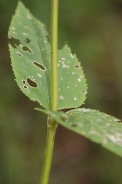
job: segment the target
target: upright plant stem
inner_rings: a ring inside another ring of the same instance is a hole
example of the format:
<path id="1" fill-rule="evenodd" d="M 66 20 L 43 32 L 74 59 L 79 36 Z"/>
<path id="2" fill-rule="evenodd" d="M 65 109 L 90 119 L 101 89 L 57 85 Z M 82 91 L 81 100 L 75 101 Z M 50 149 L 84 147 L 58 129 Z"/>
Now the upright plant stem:
<path id="1" fill-rule="evenodd" d="M 58 59 L 57 57 L 57 53 L 58 37 L 58 0 L 52 0 L 52 5 L 51 22 L 52 27 L 51 32 L 51 62 L 52 60 L 51 65 L 51 73 L 52 71 L 51 82 L 51 110 L 53 111 L 57 111 L 58 99 L 58 74 L 57 59 Z"/>
<path id="2" fill-rule="evenodd" d="M 57 54 L 58 36 L 58 0 L 51 0 L 51 107 L 50 107 L 52 111 L 57 111 L 58 101 L 58 76 L 57 59 L 58 61 Z M 48 184 L 50 172 L 52 159 L 54 143 L 57 124 L 53 119 L 49 118 L 47 123 L 48 125 L 46 144 L 45 153 L 44 157 L 42 170 L 40 184 Z"/>
<path id="3" fill-rule="evenodd" d="M 48 184 L 50 173 L 52 159 L 53 151 L 54 144 L 55 134 L 57 126 L 57 124 L 53 119 L 49 119 L 48 122 L 48 129 L 46 143 L 45 153 L 44 157 L 42 170 L 40 184 Z"/>

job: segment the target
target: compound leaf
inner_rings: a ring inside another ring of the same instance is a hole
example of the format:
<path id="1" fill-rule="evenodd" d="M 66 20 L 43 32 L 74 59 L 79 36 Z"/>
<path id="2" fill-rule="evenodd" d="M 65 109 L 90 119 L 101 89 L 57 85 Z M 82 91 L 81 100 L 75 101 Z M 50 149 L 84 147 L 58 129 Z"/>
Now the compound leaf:
<path id="1" fill-rule="evenodd" d="M 66 112 L 68 113 L 60 112 L 55 112 L 45 111 L 41 110 L 50 116 L 63 126 L 68 129 L 81 135 L 87 138 L 96 143 L 100 144 L 105 148 L 120 156 L 122 156 L 122 123 L 117 119 L 116 118 L 106 114 L 98 111 L 99 110 L 86 109 L 82 108 L 78 108 L 78 109 L 73 110 Z"/>

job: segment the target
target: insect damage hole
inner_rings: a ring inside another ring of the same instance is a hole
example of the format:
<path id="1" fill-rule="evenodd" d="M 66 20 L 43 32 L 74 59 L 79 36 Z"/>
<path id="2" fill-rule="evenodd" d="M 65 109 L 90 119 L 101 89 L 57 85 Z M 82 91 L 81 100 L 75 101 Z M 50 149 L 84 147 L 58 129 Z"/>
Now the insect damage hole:
<path id="1" fill-rule="evenodd" d="M 73 123 L 70 125 L 73 127 L 77 127 L 77 124 Z"/>
<path id="2" fill-rule="evenodd" d="M 86 93 L 86 90 L 83 90 L 80 92 L 85 93 Z"/>
<path id="3" fill-rule="evenodd" d="M 24 83 L 23 87 L 24 89 L 28 89 L 28 86 L 26 84 L 26 80 L 22 80 L 23 85 Z"/>
<path id="4" fill-rule="evenodd" d="M 26 46 L 22 46 L 22 49 L 23 51 L 32 53 L 33 52 L 29 49 L 30 48 Z"/>
<path id="5" fill-rule="evenodd" d="M 23 57 L 21 56 L 23 55 L 18 52 L 15 53 L 20 57 Z"/>
<path id="6" fill-rule="evenodd" d="M 30 43 L 31 40 L 27 38 L 25 40 L 26 43 Z"/>
<path id="7" fill-rule="evenodd" d="M 80 66 L 78 65 L 73 66 L 78 69 Z"/>
<path id="8" fill-rule="evenodd" d="M 24 85 L 24 87 L 23 85 L 24 89 L 28 89 L 28 86 Z"/>
<path id="9" fill-rule="evenodd" d="M 44 65 L 36 62 L 34 61 L 33 63 L 41 69 L 41 70 L 46 71 L 46 69 Z"/>
<path id="10" fill-rule="evenodd" d="M 21 83 L 26 84 L 26 81 L 24 80 L 21 81 L 23 82 Z"/>
<path id="11" fill-rule="evenodd" d="M 21 43 L 19 39 L 16 39 L 12 37 L 9 37 L 9 42 L 13 48 L 17 48 Z"/>
<path id="12" fill-rule="evenodd" d="M 29 78 L 27 78 L 27 81 L 30 86 L 34 88 L 38 88 L 36 87 L 38 86 L 36 82 L 35 82 Z"/>

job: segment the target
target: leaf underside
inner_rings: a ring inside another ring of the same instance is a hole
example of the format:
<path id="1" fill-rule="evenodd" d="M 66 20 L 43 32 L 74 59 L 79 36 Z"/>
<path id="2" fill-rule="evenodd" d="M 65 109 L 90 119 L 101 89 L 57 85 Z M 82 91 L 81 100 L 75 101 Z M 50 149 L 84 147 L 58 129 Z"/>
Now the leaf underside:
<path id="1" fill-rule="evenodd" d="M 24 94 L 34 101 L 39 101 L 40 105 L 49 110 L 50 108 L 51 81 L 51 56 L 50 45 L 48 41 L 48 35 L 43 24 L 34 17 L 24 6 L 21 2 L 19 2 L 15 14 L 12 19 L 8 34 L 10 42 L 9 46 L 12 63 L 13 70 L 16 78 L 17 83 Z M 58 109 L 73 108 L 78 107 L 82 105 L 85 99 L 87 87 L 85 78 L 81 67 L 76 56 L 72 54 L 69 47 L 66 44 L 58 53 L 58 67 L 59 73 L 58 78 L 59 82 L 58 97 L 59 95 L 58 102 Z"/>
<path id="2" fill-rule="evenodd" d="M 99 110 L 86 109 L 82 108 L 78 108 L 78 109 L 68 111 L 67 113 L 61 112 L 53 112 L 42 110 L 40 110 L 52 117 L 57 122 L 66 128 L 83 136 L 87 138 L 96 143 L 100 144 L 105 148 L 122 157 L 122 123 L 117 119 L 116 118 L 106 114 L 98 111 Z"/>

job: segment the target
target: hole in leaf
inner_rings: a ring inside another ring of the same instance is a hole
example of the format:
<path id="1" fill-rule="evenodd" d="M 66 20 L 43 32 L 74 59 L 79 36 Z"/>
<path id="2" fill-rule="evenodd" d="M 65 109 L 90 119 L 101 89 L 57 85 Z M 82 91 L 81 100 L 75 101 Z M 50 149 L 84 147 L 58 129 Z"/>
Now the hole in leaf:
<path id="1" fill-rule="evenodd" d="M 36 62 L 32 62 L 42 70 L 45 71 L 46 70 L 45 66 Z"/>
<path id="2" fill-rule="evenodd" d="M 9 42 L 12 46 L 13 48 L 17 48 L 21 43 L 19 42 L 21 41 L 12 37 L 9 37 Z"/>
<path id="3" fill-rule="evenodd" d="M 20 57 L 22 57 L 22 55 L 18 52 L 15 53 Z"/>
<path id="4" fill-rule="evenodd" d="M 38 86 L 36 82 L 35 82 L 29 78 L 27 78 L 27 81 L 30 86 L 34 88 L 36 88 Z"/>
<path id="5" fill-rule="evenodd" d="M 32 51 L 26 46 L 22 46 L 22 49 L 23 51 L 32 53 Z"/>
<path id="6" fill-rule="evenodd" d="M 85 93 L 86 91 L 87 90 L 82 90 L 82 93 Z"/>
<path id="7" fill-rule="evenodd" d="M 32 41 L 30 39 L 26 38 L 25 41 L 26 43 L 30 43 Z"/>
<path id="8" fill-rule="evenodd" d="M 28 89 L 28 86 L 24 85 L 23 87 L 26 89 Z"/>
<path id="9" fill-rule="evenodd" d="M 79 65 L 75 65 L 75 68 L 79 68 L 80 66 Z"/>
<path id="10" fill-rule="evenodd" d="M 77 124 L 73 124 L 75 123 L 71 124 L 72 127 L 77 127 Z"/>
<path id="11" fill-rule="evenodd" d="M 24 80 L 22 80 L 22 83 L 25 84 L 27 82 Z"/>

